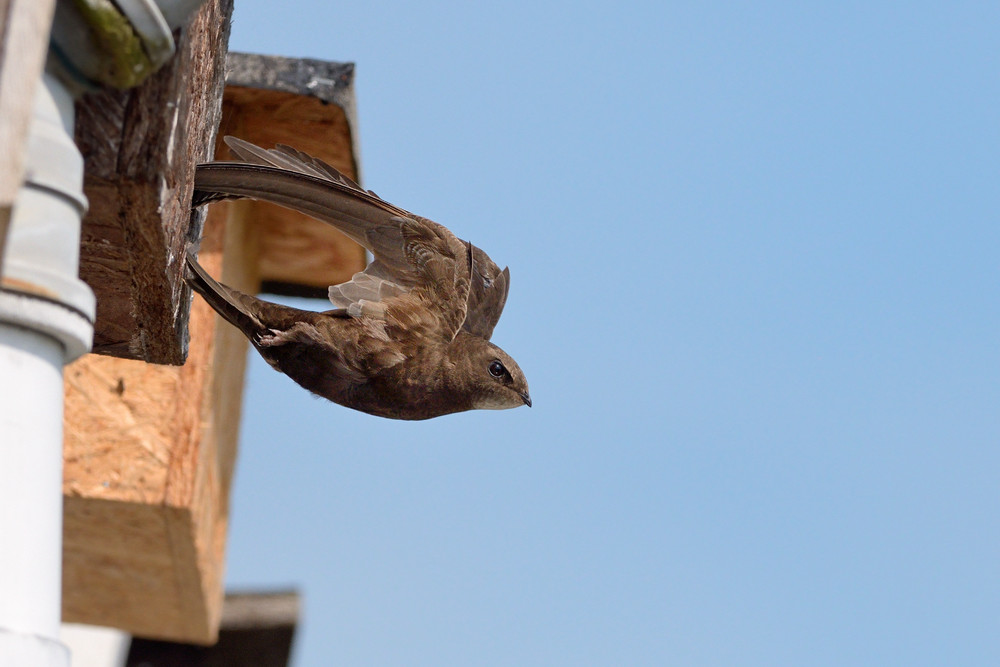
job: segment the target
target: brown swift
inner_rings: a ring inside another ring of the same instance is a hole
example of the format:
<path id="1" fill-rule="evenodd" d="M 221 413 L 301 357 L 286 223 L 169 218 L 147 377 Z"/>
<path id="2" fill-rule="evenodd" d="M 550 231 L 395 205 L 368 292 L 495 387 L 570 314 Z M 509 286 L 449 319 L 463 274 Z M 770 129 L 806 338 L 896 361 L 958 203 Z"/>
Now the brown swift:
<path id="1" fill-rule="evenodd" d="M 188 254 L 188 283 L 224 318 L 243 332 L 270 365 L 313 393 L 344 406 L 387 418 L 418 420 L 473 409 L 505 409 L 531 404 L 526 378 L 515 361 L 489 340 L 503 310 L 509 287 L 509 270 L 501 271 L 482 249 L 459 239 L 442 225 L 389 204 L 320 160 L 284 145 L 268 150 L 230 136 L 224 139 L 240 162 L 214 162 L 197 166 L 194 206 L 230 198 L 252 198 L 274 202 L 329 223 L 371 252 L 375 260 L 348 282 L 328 288 L 333 310 L 322 312 L 307 311 L 265 301 L 218 283 Z"/>

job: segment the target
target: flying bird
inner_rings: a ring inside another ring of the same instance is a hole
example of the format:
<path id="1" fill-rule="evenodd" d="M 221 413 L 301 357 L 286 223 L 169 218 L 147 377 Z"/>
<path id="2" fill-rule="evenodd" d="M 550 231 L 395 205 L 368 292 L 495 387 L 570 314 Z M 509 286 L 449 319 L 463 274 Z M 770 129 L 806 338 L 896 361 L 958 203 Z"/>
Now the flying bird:
<path id="1" fill-rule="evenodd" d="M 308 311 L 265 301 L 216 282 L 188 252 L 186 280 L 222 317 L 242 331 L 267 363 L 313 393 L 344 406 L 386 418 L 417 420 L 473 409 L 507 409 L 532 404 L 525 375 L 509 355 L 489 340 L 502 312 L 509 289 L 509 269 L 501 270 L 482 249 L 459 239 L 445 227 L 390 204 L 320 160 L 285 145 L 267 150 L 231 136 L 224 139 L 240 162 L 213 162 L 197 166 L 193 206 L 234 198 L 251 198 L 273 202 L 330 224 L 373 253 L 374 260 L 348 282 L 329 287 L 329 297 L 335 308 L 324 312 Z"/>

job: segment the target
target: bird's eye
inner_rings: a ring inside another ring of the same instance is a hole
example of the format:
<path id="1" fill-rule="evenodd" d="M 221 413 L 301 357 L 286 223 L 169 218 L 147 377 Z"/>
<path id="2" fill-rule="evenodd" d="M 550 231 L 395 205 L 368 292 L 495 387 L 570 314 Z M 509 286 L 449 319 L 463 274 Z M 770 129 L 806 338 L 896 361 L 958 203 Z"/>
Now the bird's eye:
<path id="1" fill-rule="evenodd" d="M 500 362 L 495 360 L 490 363 L 488 370 L 492 376 L 498 378 L 503 377 L 506 371 L 505 366 Z"/>

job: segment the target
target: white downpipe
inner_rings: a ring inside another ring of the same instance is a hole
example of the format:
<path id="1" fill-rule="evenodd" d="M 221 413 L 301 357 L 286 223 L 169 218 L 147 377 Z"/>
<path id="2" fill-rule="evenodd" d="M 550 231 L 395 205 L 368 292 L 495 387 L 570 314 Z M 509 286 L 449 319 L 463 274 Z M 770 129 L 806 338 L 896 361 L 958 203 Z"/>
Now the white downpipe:
<path id="1" fill-rule="evenodd" d="M 61 407 L 63 347 L 55 338 L 20 327 L 0 323 L 0 373 L 3 378 L 3 413 L 0 429 L 4 436 L 0 458 L 0 529 L 4 535 L 0 558 L 0 660 L 0 665 L 68 665 L 68 658 L 56 663 L 62 648 L 56 641 L 60 609 L 61 525 L 62 504 L 61 481 L 62 451 L 52 443 L 61 443 L 62 430 L 61 415 L 53 419 L 52 406 Z"/>
<path id="2" fill-rule="evenodd" d="M 94 295 L 78 278 L 80 222 L 87 203 L 82 194 L 83 161 L 73 141 L 73 98 L 57 80 L 47 75 L 38 91 L 30 133 L 25 182 L 17 199 L 7 242 L 0 295 L 0 665 L 69 667 L 69 653 L 58 640 L 61 610 L 63 393 L 62 366 L 89 350 L 93 331 Z"/>

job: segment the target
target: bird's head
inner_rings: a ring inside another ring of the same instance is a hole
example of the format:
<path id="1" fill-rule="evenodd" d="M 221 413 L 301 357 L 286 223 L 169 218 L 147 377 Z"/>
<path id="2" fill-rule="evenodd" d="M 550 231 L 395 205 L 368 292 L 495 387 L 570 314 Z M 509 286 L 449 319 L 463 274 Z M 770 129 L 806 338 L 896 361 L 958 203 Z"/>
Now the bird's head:
<path id="1" fill-rule="evenodd" d="M 506 352 L 490 342 L 478 337 L 460 333 L 456 340 L 457 344 L 453 361 L 458 372 L 462 391 L 468 393 L 473 409 L 507 409 L 532 404 L 526 378 L 519 366 Z"/>

